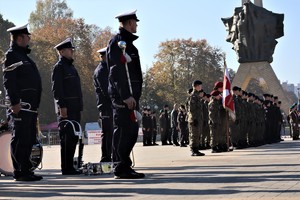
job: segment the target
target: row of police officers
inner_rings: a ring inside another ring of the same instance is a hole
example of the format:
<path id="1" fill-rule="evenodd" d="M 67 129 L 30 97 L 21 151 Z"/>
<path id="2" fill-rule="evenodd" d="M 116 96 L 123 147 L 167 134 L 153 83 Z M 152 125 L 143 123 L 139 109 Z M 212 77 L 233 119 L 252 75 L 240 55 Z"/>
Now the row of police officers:
<path id="1" fill-rule="evenodd" d="M 112 38 L 106 48 L 99 50 L 101 57 L 101 62 L 95 71 L 93 79 L 97 97 L 97 107 L 99 111 L 103 130 L 101 163 L 113 161 L 117 163 L 114 172 L 115 178 L 142 178 L 146 175 L 137 172 L 132 169 L 132 162 L 130 158 L 130 153 L 137 140 L 138 132 L 138 112 L 143 80 L 138 50 L 133 43 L 139 37 L 135 35 L 138 19 L 134 10 L 116 16 L 120 24 L 119 33 Z M 26 25 L 18 27 L 13 27 L 7 30 L 11 33 L 11 44 L 5 58 L 3 72 L 3 82 L 6 93 L 6 99 L 9 104 L 9 110 L 8 114 L 12 117 L 13 129 L 11 145 L 11 153 L 14 167 L 13 176 L 16 181 L 37 181 L 43 178 L 33 172 L 30 157 L 32 146 L 36 142 L 38 110 L 42 92 L 42 86 L 40 74 L 35 63 L 28 55 L 31 51 L 29 47 L 30 35 Z M 80 77 L 73 63 L 74 59 L 74 46 L 70 37 L 54 47 L 59 55 L 59 61 L 54 65 L 51 78 L 52 82 L 52 88 L 59 125 L 59 131 L 61 143 L 61 170 L 63 175 L 75 175 L 81 173 L 72 165 L 78 137 L 76 134 L 80 128 L 81 112 L 83 108 L 83 104 Z"/>

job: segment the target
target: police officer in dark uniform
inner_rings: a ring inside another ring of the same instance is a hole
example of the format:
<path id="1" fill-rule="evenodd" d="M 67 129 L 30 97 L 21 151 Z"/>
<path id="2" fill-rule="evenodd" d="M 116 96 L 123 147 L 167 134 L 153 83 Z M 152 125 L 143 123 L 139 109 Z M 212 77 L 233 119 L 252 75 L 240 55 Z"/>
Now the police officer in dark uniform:
<path id="1" fill-rule="evenodd" d="M 152 121 L 151 126 L 151 133 L 152 141 L 152 145 L 159 145 L 156 143 L 157 131 L 157 126 L 156 113 L 154 110 L 151 114 L 151 123 Z"/>
<path id="2" fill-rule="evenodd" d="M 178 118 L 178 104 L 175 103 L 173 107 L 173 110 L 171 112 L 171 122 L 172 138 L 174 146 L 180 146 L 178 142 L 178 132 L 179 130 L 177 118 Z"/>
<path id="3" fill-rule="evenodd" d="M 162 145 L 172 145 L 171 139 L 170 134 L 171 136 L 171 122 L 169 114 L 169 106 L 166 104 L 163 109 L 161 113 L 160 114 L 159 120 L 160 124 L 160 128 L 161 138 Z M 169 142 L 169 143 L 167 142 L 168 140 Z"/>
<path id="4" fill-rule="evenodd" d="M 143 140 L 143 146 L 148 146 L 152 145 L 151 130 L 152 122 L 150 114 L 151 112 L 149 108 L 149 112 L 146 106 L 143 110 L 142 121 Z"/>
<path id="5" fill-rule="evenodd" d="M 137 140 L 139 127 L 135 114 L 139 107 L 139 101 L 141 96 L 143 79 L 138 50 L 132 43 L 139 37 L 132 33 L 136 33 L 138 19 L 136 15 L 136 11 L 124 13 L 116 16 L 120 23 L 119 33 L 110 40 L 107 51 L 108 66 L 110 67 L 109 82 L 109 92 L 112 100 L 114 111 L 114 120 L 115 126 L 113 140 L 114 140 L 113 145 L 114 150 L 118 155 L 120 161 L 114 170 L 115 178 L 127 178 L 129 179 L 144 178 L 145 174 L 136 172 L 131 168 L 132 162 L 130 158 L 130 154 Z M 124 46 L 120 46 L 118 45 L 120 41 L 126 42 L 125 55 L 124 52 Z M 128 72 L 126 69 L 126 64 L 128 67 Z"/>
<path id="6" fill-rule="evenodd" d="M 3 73 L 3 82 L 6 93 L 6 99 L 10 101 L 10 107 L 12 119 L 14 125 L 11 143 L 11 152 L 14 170 L 13 175 L 16 181 L 34 181 L 41 180 L 42 176 L 35 175 L 31 170 L 32 166 L 30 159 L 33 144 L 36 142 L 37 126 L 37 110 L 39 106 L 41 97 L 42 87 L 40 74 L 34 61 L 26 55 L 31 51 L 28 46 L 30 39 L 30 33 L 28 32 L 27 25 L 19 27 L 13 27 L 6 30 L 11 33 L 11 42 L 9 50 L 6 52 Z M 27 110 L 26 112 L 22 106 L 26 104 Z"/>
<path id="7" fill-rule="evenodd" d="M 108 81 L 109 69 L 106 62 L 106 47 L 97 51 L 100 55 L 101 60 L 94 72 L 93 79 L 94 86 L 96 94 L 97 104 L 102 132 L 101 137 L 101 152 L 102 154 L 100 162 L 112 162 L 112 146 L 113 124 L 113 114 L 111 101 L 108 92 Z"/>
<path id="8" fill-rule="evenodd" d="M 178 118 L 177 118 L 180 134 L 180 147 L 187 147 L 186 141 L 188 140 L 188 133 L 189 135 L 188 129 L 187 114 L 184 105 L 180 105 L 179 109 Z"/>
<path id="9" fill-rule="evenodd" d="M 58 52 L 59 56 L 59 60 L 54 66 L 52 74 L 52 90 L 56 104 L 59 124 L 59 131 L 61 142 L 61 170 L 63 175 L 72 175 L 81 174 L 73 166 L 73 158 L 75 153 L 76 145 L 78 141 L 78 136 L 76 136 L 72 127 L 71 124 L 62 120 L 72 120 L 80 123 L 81 117 L 81 112 L 83 109 L 83 104 L 81 86 L 80 78 L 78 73 L 76 69 L 73 64 L 73 59 L 74 47 L 71 38 L 68 38 L 62 42 L 54 47 Z M 77 124 L 74 123 L 75 128 L 78 130 Z"/>

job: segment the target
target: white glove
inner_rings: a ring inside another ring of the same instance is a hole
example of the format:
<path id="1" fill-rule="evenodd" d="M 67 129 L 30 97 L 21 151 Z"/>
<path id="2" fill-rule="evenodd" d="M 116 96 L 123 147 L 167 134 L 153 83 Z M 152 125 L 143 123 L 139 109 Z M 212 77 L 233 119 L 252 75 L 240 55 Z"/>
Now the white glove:
<path id="1" fill-rule="evenodd" d="M 129 63 L 133 60 L 131 58 L 126 52 L 125 54 L 126 62 Z"/>

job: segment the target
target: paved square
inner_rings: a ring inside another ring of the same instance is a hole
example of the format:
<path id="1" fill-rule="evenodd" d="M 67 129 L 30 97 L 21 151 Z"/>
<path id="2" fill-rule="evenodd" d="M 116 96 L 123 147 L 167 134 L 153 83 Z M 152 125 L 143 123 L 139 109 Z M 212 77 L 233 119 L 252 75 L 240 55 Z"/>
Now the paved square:
<path id="1" fill-rule="evenodd" d="M 114 179 L 112 174 L 93 176 L 61 176 L 60 171 L 60 146 L 44 146 L 43 169 L 35 172 L 44 176 L 44 180 L 37 182 L 16 182 L 10 177 L 0 177 L 0 199 L 119 199 L 212 199 L 217 200 L 221 199 L 246 200 L 293 200 L 300 200 L 300 141 L 293 141 L 286 138 L 284 142 L 266 145 L 260 147 L 241 150 L 236 150 L 232 152 L 213 154 L 208 150 L 203 151 L 206 155 L 202 157 L 191 157 L 188 147 L 160 146 L 151 146 L 143 147 L 141 143 L 137 143 L 134 149 L 135 165 L 135 170 L 146 173 L 146 179 L 136 180 Z M 100 145 L 86 145 L 84 149 L 84 162 L 98 162 L 100 158 Z"/>

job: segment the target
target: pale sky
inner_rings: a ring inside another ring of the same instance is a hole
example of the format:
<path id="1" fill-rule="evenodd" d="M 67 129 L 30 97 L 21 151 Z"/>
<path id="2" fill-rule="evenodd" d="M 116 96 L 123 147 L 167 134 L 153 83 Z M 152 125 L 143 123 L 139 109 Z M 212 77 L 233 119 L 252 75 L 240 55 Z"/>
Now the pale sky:
<path id="1" fill-rule="evenodd" d="M 138 24 L 138 32 L 135 34 L 140 37 L 135 43 L 140 52 L 141 62 L 144 71 L 151 66 L 155 61 L 154 56 L 158 51 L 159 44 L 164 41 L 174 39 L 185 39 L 192 38 L 193 40 L 202 39 L 206 39 L 211 46 L 220 48 L 227 54 L 227 66 L 237 71 L 239 64 L 237 61 L 235 51 L 232 50 L 232 44 L 225 41 L 227 33 L 221 19 L 223 17 L 231 17 L 235 7 L 241 6 L 241 0 L 187 0 L 183 1 L 175 0 L 100 0 L 66 0 L 69 7 L 73 10 L 75 18 L 84 18 L 87 24 L 95 24 L 102 28 L 108 26 L 112 27 L 114 31 L 118 31 L 118 21 L 114 18 L 119 13 L 135 9 L 137 9 L 137 15 L 140 20 Z M 300 68 L 298 63 L 300 42 L 299 40 L 300 30 L 299 22 L 300 16 L 299 7 L 300 9 L 300 0 L 263 0 L 263 6 L 267 9 L 275 13 L 281 13 L 285 14 L 284 25 L 284 31 L 285 35 L 277 40 L 278 42 L 273 56 L 274 60 L 271 64 L 280 82 L 287 81 L 295 84 L 300 83 L 297 73 L 300 75 Z M 0 0 L 0 12 L 4 18 L 18 25 L 22 25 L 27 23 L 31 12 L 35 10 L 36 0 Z"/>

